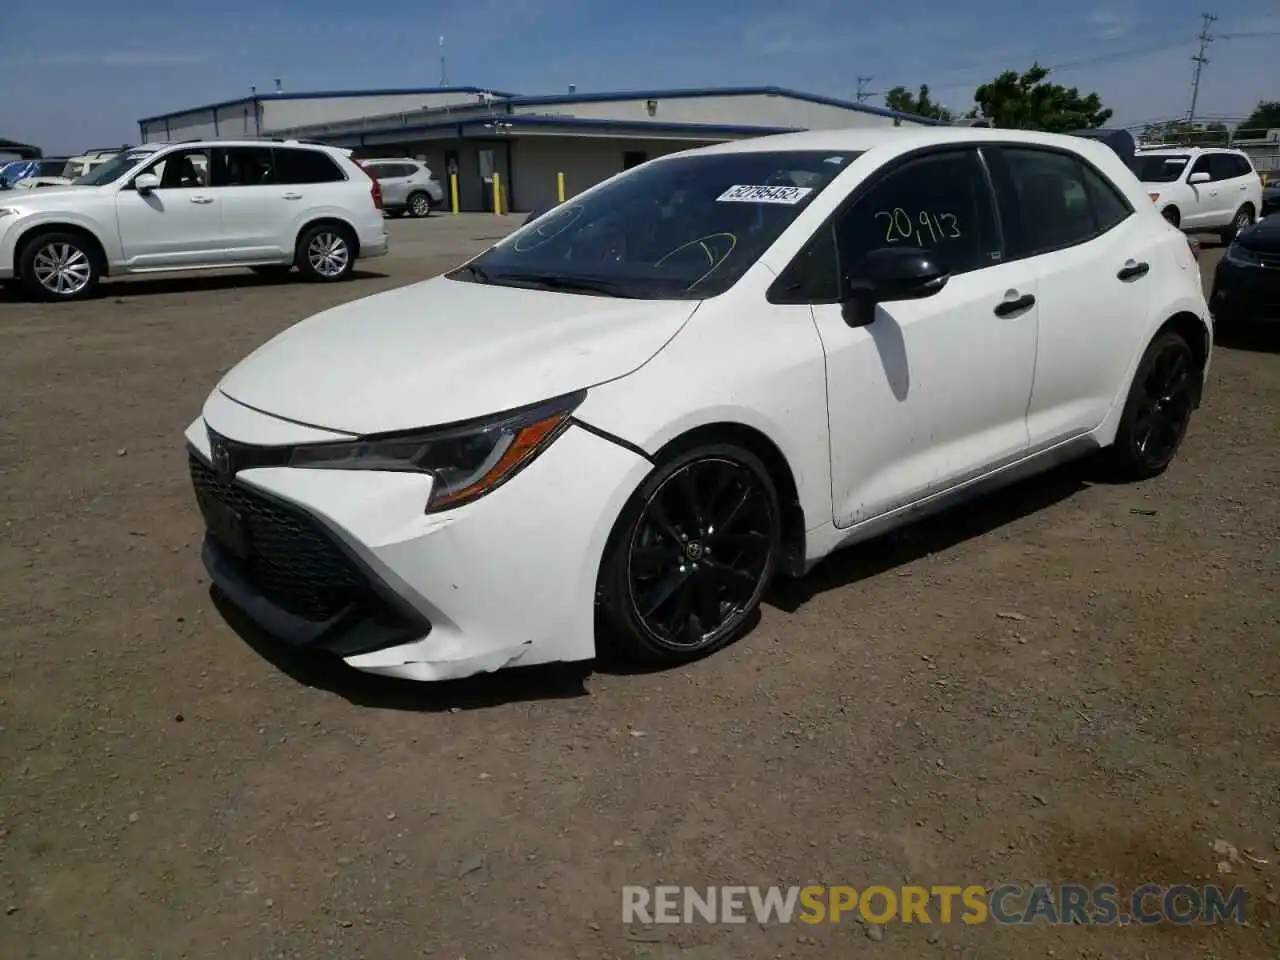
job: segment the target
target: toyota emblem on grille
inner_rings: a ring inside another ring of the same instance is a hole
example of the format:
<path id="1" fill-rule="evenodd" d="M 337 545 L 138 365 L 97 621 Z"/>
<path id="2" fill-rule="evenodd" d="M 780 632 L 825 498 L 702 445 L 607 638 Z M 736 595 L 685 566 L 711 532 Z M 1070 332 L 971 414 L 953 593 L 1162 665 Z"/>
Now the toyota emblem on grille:
<path id="1" fill-rule="evenodd" d="M 226 443 L 222 438 L 210 432 L 210 446 L 212 466 L 217 474 L 224 479 L 229 479 L 233 474 L 234 470 L 231 452 Z"/>

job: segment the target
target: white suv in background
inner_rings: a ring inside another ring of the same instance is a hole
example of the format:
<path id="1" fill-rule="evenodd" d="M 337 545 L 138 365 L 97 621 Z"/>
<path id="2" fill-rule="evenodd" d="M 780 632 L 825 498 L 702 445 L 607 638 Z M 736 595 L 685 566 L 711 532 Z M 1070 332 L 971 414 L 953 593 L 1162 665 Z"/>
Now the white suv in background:
<path id="1" fill-rule="evenodd" d="M 286 273 L 296 266 L 307 279 L 336 282 L 350 276 L 356 259 L 384 255 L 388 248 L 380 185 L 341 149 L 296 141 L 206 141 L 144 146 L 123 152 L 70 185 L 0 195 L 0 281 L 16 278 L 37 298 L 56 301 L 89 297 L 102 276 L 195 269 L 247 267 L 266 274 Z"/>
<path id="2" fill-rule="evenodd" d="M 428 166 L 420 161 L 407 158 L 371 158 L 359 161 L 366 170 L 380 182 L 386 211 L 391 217 L 398 217 L 407 212 L 411 217 L 420 218 L 427 217 L 432 209 L 443 205 L 444 191 Z"/>
<path id="3" fill-rule="evenodd" d="M 1135 173 L 1166 220 L 1188 232 L 1217 232 L 1226 243 L 1257 219 L 1262 208 L 1262 181 L 1247 155 L 1241 151 L 1224 149 L 1163 147 L 1139 150 L 1134 159 Z"/>

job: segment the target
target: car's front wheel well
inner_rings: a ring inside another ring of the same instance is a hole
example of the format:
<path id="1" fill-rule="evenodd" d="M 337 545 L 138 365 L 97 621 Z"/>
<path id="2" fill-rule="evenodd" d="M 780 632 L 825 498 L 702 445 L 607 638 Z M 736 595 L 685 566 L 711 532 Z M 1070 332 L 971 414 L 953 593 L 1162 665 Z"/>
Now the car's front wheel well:
<path id="1" fill-rule="evenodd" d="M 1156 333 L 1156 337 L 1171 331 L 1177 333 L 1186 341 L 1192 352 L 1196 362 L 1198 371 L 1202 373 L 1206 367 L 1210 346 L 1210 334 L 1202 320 L 1191 312 L 1180 312 L 1169 318 Z M 1198 408 L 1201 398 L 1203 377 L 1197 379 L 1194 395 L 1194 403 Z"/>
<path id="2" fill-rule="evenodd" d="M 1180 212 L 1176 205 L 1170 204 L 1161 210 L 1161 215 L 1171 224 L 1176 227 L 1180 226 Z"/>
<path id="3" fill-rule="evenodd" d="M 93 232 L 81 226 L 58 222 L 39 224 L 30 228 L 20 235 L 14 247 L 14 261 L 12 265 L 16 276 L 20 269 L 23 253 L 32 242 L 47 234 L 68 234 L 83 239 L 90 255 L 94 257 L 100 274 L 105 275 L 109 274 L 109 263 L 103 245 Z"/>
<path id="4" fill-rule="evenodd" d="M 758 457 L 767 469 L 776 489 L 782 509 L 783 552 L 778 567 L 779 572 L 788 576 L 800 576 L 804 573 L 806 550 L 806 523 L 794 475 L 787 459 L 778 446 L 763 432 L 741 423 L 718 422 L 700 426 L 680 435 L 663 446 L 653 458 L 656 463 L 662 463 L 691 449 L 716 444 L 733 444 L 741 447 Z"/>
<path id="5" fill-rule="evenodd" d="M 357 259 L 360 254 L 359 245 L 360 241 L 357 233 L 350 223 L 335 217 L 321 217 L 305 223 L 298 232 L 295 242 L 295 251 L 297 251 L 297 246 L 311 229 L 321 226 L 327 226 L 340 229 L 345 235 L 352 248 L 352 258 Z"/>

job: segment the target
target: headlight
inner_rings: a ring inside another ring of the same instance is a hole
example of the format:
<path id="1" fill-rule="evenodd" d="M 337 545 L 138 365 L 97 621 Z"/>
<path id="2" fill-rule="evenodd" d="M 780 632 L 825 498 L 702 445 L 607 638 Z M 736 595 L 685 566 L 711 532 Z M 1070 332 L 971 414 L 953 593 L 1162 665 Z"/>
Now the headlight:
<path id="1" fill-rule="evenodd" d="M 292 450 L 288 462 L 290 467 L 413 472 L 431 474 L 433 482 L 426 512 L 434 512 L 459 506 L 483 496 L 509 479 L 530 462 L 568 426 L 570 414 L 585 398 L 585 390 L 580 392 L 484 420 L 442 428 L 332 443 L 299 445 Z"/>
<path id="2" fill-rule="evenodd" d="M 1260 261 L 1256 255 L 1251 251 L 1233 242 L 1228 248 L 1225 254 L 1225 259 L 1235 265 L 1244 266 L 1260 266 Z"/>

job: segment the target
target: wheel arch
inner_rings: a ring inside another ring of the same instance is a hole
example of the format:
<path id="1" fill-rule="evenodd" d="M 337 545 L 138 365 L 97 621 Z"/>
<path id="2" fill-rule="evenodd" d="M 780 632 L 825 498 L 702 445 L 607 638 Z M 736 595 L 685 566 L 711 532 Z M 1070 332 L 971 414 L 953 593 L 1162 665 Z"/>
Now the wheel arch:
<path id="1" fill-rule="evenodd" d="M 353 251 L 353 259 L 358 259 L 360 255 L 360 241 L 358 233 L 354 226 L 348 221 L 340 217 L 331 215 L 322 215 L 311 218 L 302 224 L 295 237 L 295 246 L 294 250 L 295 258 L 300 255 L 302 238 L 310 230 L 318 226 L 341 227 L 347 235 Z"/>
<path id="2" fill-rule="evenodd" d="M 1190 311 L 1179 311 L 1171 316 L 1158 327 L 1147 343 L 1168 332 L 1176 332 L 1187 342 L 1192 351 L 1202 375 L 1197 381 L 1194 394 L 1194 402 L 1196 409 L 1200 406 L 1203 389 L 1203 374 L 1207 367 L 1212 346 L 1212 335 L 1210 330 L 1202 319 Z"/>
<path id="3" fill-rule="evenodd" d="M 110 270 L 110 264 L 103 241 L 89 228 L 81 224 L 59 220 L 36 223 L 26 228 L 18 237 L 14 245 L 13 268 L 15 276 L 20 272 L 22 258 L 28 246 L 41 235 L 49 233 L 65 233 L 82 237 L 91 248 L 91 254 L 96 257 L 96 262 L 100 275 L 107 276 Z"/>
<path id="4" fill-rule="evenodd" d="M 732 444 L 744 448 L 759 458 L 769 472 L 782 508 L 783 553 L 779 563 L 779 571 L 790 576 L 803 575 L 806 552 L 806 522 L 794 472 L 789 461 L 778 445 L 766 434 L 758 428 L 734 421 L 715 421 L 692 427 L 664 443 L 651 458 L 657 465 L 697 447 L 719 444 Z"/>

